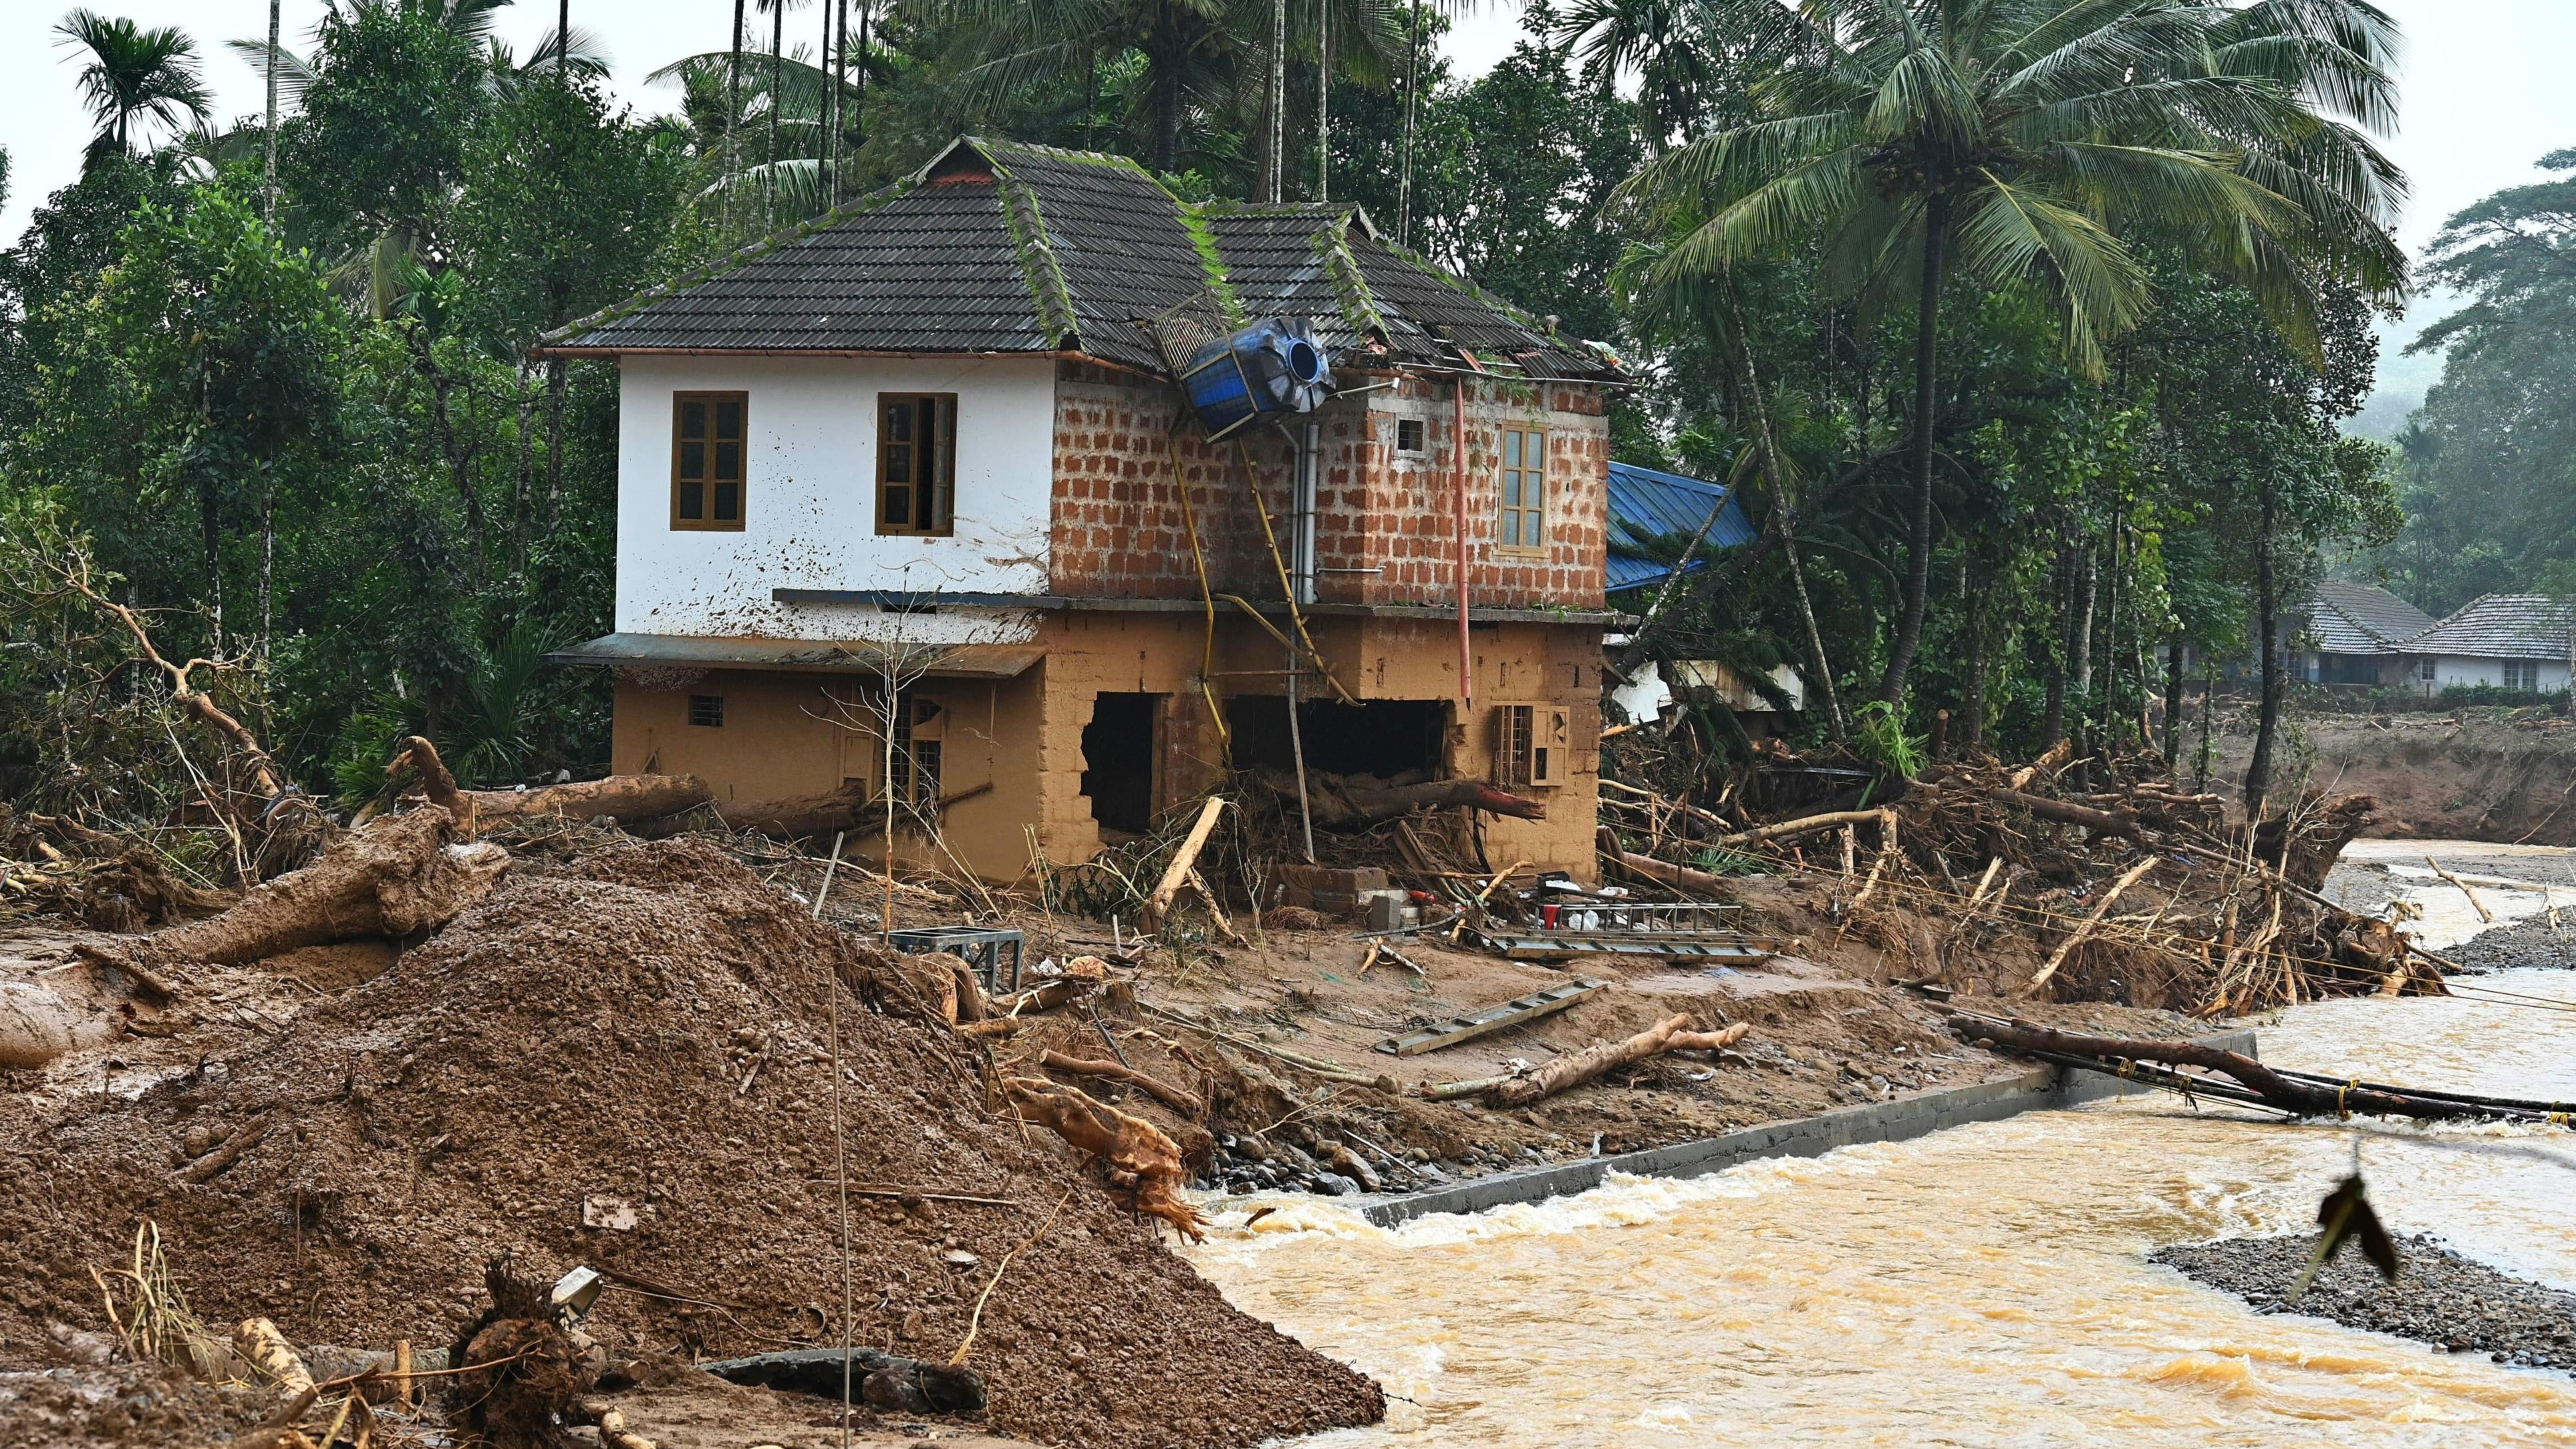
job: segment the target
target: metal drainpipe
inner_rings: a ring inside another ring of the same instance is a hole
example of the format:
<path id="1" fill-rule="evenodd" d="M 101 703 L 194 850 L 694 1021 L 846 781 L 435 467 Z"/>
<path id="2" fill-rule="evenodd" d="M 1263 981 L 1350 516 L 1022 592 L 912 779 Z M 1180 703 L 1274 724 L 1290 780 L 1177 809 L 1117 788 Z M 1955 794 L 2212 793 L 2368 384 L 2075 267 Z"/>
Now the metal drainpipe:
<path id="1" fill-rule="evenodd" d="M 1303 425 L 1298 441 L 1291 525 L 1292 539 L 1291 574 L 1297 602 L 1304 607 L 1316 603 L 1318 535 L 1317 505 L 1320 477 L 1320 424 L 1310 420 Z"/>
<path id="2" fill-rule="evenodd" d="M 1467 380 L 1463 375 L 1454 379 L 1453 429 L 1454 524 L 1456 536 L 1455 571 L 1458 617 L 1459 691 L 1462 704 L 1472 703 L 1471 647 L 1469 629 L 1469 580 L 1468 507 L 1469 465 L 1467 427 Z"/>

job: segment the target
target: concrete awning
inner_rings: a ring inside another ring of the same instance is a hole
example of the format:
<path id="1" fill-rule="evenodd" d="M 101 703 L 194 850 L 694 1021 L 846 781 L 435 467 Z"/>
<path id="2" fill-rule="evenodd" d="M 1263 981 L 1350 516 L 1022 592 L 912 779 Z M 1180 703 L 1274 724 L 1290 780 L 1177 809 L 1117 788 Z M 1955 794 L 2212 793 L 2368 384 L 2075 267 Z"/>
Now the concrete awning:
<path id="1" fill-rule="evenodd" d="M 678 636 L 620 632 L 551 652 L 544 657 L 551 663 L 619 666 L 737 668 L 824 673 L 879 674 L 887 667 L 887 647 L 868 641 L 785 640 L 751 637 Z M 1016 677 L 1044 656 L 1044 649 L 1036 645 L 982 644 L 908 644 L 895 646 L 897 668 L 905 675 L 1002 679 Z"/>

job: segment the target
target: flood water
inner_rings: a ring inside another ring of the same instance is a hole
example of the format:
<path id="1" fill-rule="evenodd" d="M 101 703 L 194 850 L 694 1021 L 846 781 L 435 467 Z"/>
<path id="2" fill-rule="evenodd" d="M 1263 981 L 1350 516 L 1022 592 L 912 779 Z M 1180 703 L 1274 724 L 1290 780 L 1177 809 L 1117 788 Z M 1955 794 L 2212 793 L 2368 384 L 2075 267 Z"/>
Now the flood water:
<path id="1" fill-rule="evenodd" d="M 2544 1128 L 2290 1125 L 2155 1094 L 1679 1181 L 1624 1177 L 1581 1197 L 1379 1229 L 1327 1201 L 1289 1201 L 1251 1230 L 1218 1231 L 1193 1259 L 1239 1306 L 1376 1376 L 1392 1396 L 1386 1424 L 1302 1441 L 1309 1445 L 1649 1446 L 1682 1445 L 2576 1445 L 2576 1380 L 2294 1316 L 2264 1316 L 2144 1259 L 2159 1244 L 2309 1229 L 2318 1201 L 2359 1157 L 2382 1215 L 2396 1231 L 2439 1234 L 2472 1259 L 2576 1289 L 2576 1136 Z M 2562 1098 L 2576 1094 L 2576 972 L 2526 971 L 2463 980 L 2454 999 L 2356 1000 L 2294 1008 L 2261 1030 L 2262 1056 L 2278 1065 L 2468 1091 Z"/>

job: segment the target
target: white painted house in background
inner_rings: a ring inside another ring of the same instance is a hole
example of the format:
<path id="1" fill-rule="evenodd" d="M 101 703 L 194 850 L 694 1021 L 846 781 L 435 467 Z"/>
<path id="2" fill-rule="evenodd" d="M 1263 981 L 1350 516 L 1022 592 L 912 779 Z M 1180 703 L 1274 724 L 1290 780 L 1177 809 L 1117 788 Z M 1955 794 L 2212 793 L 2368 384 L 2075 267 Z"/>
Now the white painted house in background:
<path id="1" fill-rule="evenodd" d="M 2437 694 L 2445 688 L 2483 686 L 2533 692 L 2555 692 L 2569 689 L 2571 647 L 2576 647 L 2576 609 L 2549 596 L 2529 594 L 2490 594 L 2477 599 L 2397 647 L 2412 662 L 2411 681 L 2422 694 Z"/>

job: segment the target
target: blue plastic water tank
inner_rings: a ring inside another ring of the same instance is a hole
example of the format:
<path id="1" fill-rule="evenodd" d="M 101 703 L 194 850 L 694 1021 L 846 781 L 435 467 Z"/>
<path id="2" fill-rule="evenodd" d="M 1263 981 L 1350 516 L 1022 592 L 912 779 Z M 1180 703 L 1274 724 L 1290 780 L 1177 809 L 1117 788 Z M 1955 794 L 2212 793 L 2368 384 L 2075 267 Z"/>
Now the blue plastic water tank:
<path id="1" fill-rule="evenodd" d="M 1263 413 L 1307 413 L 1320 405 L 1334 390 L 1328 359 L 1308 318 L 1274 317 L 1253 324 L 1203 350 L 1184 372 L 1181 382 L 1210 439 L 1222 438 Z"/>

